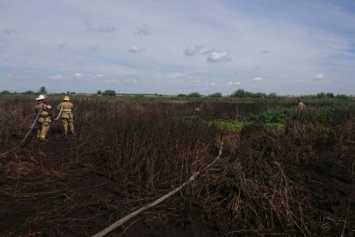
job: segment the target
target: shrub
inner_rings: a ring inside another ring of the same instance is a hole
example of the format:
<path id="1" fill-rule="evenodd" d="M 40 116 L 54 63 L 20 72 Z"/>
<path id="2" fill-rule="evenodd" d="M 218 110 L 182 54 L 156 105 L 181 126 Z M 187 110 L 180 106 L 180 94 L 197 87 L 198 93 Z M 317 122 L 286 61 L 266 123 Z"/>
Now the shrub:
<path id="1" fill-rule="evenodd" d="M 102 95 L 107 96 L 115 96 L 116 95 L 116 91 L 114 90 L 105 90 L 102 94 Z"/>

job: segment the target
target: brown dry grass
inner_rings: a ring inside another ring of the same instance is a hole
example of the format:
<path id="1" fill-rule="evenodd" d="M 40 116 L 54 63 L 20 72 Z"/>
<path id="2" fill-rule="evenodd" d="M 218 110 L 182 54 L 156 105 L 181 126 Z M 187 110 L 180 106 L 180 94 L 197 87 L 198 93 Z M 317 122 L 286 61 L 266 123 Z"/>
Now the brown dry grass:
<path id="1" fill-rule="evenodd" d="M 288 121 L 285 132 L 275 133 L 260 125 L 251 125 L 244 128 L 240 134 L 232 134 L 221 131 L 205 122 L 205 119 L 221 116 L 228 118 L 235 117 L 236 108 L 229 103 L 223 107 L 219 104 L 204 104 L 198 117 L 185 117 L 195 115 L 196 104 L 140 103 L 123 101 L 109 102 L 86 100 L 73 101 L 76 106 L 75 115 L 77 126 L 77 137 L 68 139 L 62 139 L 60 124 L 54 122 L 49 136 L 50 142 L 43 144 L 32 140 L 23 148 L 0 159 L 1 170 L 0 182 L 4 188 L 0 192 L 0 196 L 3 201 L 0 210 L 1 223 L 0 230 L 8 236 L 87 236 L 94 234 L 121 217 L 163 195 L 186 180 L 193 173 L 207 165 L 217 155 L 220 139 L 224 141 L 224 152 L 221 160 L 176 196 L 117 230 L 113 235 L 138 236 L 158 236 L 171 235 L 190 236 L 195 232 L 203 233 L 207 236 L 271 236 L 275 235 L 290 236 L 352 236 L 355 230 L 354 173 L 355 169 L 354 120 L 351 116 L 334 129 L 325 130 L 323 125 L 310 120 Z M 22 104 L 11 101 L 2 105 L 3 111 L 13 110 L 13 113 L 1 113 L 0 143 L 3 151 L 19 142 L 31 122 L 33 111 L 30 102 Z M 252 112 L 252 106 L 241 106 L 242 114 Z M 259 105 L 256 109 L 266 109 Z"/>

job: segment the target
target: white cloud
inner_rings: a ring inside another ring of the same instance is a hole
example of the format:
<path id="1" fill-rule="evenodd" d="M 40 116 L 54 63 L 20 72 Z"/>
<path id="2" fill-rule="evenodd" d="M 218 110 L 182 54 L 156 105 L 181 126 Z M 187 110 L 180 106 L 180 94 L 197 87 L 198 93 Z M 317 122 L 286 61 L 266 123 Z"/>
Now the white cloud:
<path id="1" fill-rule="evenodd" d="M 236 86 L 241 84 L 241 82 L 235 82 L 229 81 L 229 82 L 222 85 L 229 87 Z"/>
<path id="2" fill-rule="evenodd" d="M 319 80 L 324 80 L 325 78 L 324 74 L 318 74 L 312 79 L 316 81 Z"/>
<path id="3" fill-rule="evenodd" d="M 215 63 L 220 63 L 227 62 L 231 61 L 231 57 L 225 52 L 217 50 L 213 50 L 213 51 L 208 53 L 208 55 L 206 59 L 208 62 Z"/>
<path id="4" fill-rule="evenodd" d="M 224 94 L 234 86 L 242 84 L 247 89 L 284 94 L 302 94 L 335 89 L 334 93 L 355 94 L 354 66 L 354 26 L 355 16 L 342 0 L 336 2 L 336 9 L 318 1 L 299 0 L 297 5 L 279 1 L 278 12 L 287 12 L 287 14 L 275 14 L 275 8 L 261 0 L 253 1 L 187 0 L 178 1 L 150 0 L 132 1 L 92 1 L 89 5 L 84 1 L 62 0 L 53 5 L 48 1 L 41 3 L 41 9 L 31 1 L 24 3 L 17 1 L 4 1 L 0 11 L 2 29 L 0 29 L 0 75 L 6 75 L 16 67 L 17 78 L 25 78 L 39 82 L 49 78 L 47 88 L 62 75 L 67 79 L 73 79 L 73 90 L 89 90 L 103 81 L 98 73 L 105 75 L 105 79 L 113 78 L 124 84 L 126 92 L 138 89 L 132 85 L 134 81 L 148 83 L 153 86 L 141 89 L 155 92 L 157 87 L 161 88 L 161 93 L 178 92 L 184 93 L 192 87 L 195 91 L 199 89 L 196 85 L 203 85 L 203 89 L 212 84 Z M 317 72 L 331 72 L 331 79 L 324 83 L 309 83 L 313 80 L 325 80 L 325 76 Z M 11 84 L 6 76 L 0 79 L 0 85 Z M 263 75 L 269 83 L 252 83 L 261 80 L 257 75 Z M 22 88 L 33 86 L 28 83 L 18 83 Z M 307 79 L 302 83 L 297 83 L 300 78 Z M 330 83 L 336 83 L 337 87 L 331 87 Z M 293 86 L 282 86 L 291 82 Z M 216 18 L 216 14 L 223 16 Z M 41 14 L 41 18 L 35 17 Z"/>
<path id="5" fill-rule="evenodd" d="M 49 80 L 58 81 L 64 80 L 65 78 L 61 75 L 52 75 L 48 77 Z"/>
<path id="6" fill-rule="evenodd" d="M 81 73 L 76 73 L 72 76 L 74 77 L 72 78 L 79 79 L 83 78 L 83 74 Z"/>
<path id="7" fill-rule="evenodd" d="M 132 47 L 129 51 L 131 53 L 135 53 L 142 52 L 146 50 L 146 48 L 141 47 L 137 47 L 136 46 Z"/>
<path id="8" fill-rule="evenodd" d="M 261 77 L 257 77 L 252 80 L 254 81 L 257 82 L 255 81 L 260 81 L 265 80 Z"/>

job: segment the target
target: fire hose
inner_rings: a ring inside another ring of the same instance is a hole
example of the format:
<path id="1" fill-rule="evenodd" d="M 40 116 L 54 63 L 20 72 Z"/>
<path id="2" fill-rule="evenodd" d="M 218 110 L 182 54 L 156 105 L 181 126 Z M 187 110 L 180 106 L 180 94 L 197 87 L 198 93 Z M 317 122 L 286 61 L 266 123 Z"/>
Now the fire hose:
<path id="1" fill-rule="evenodd" d="M 20 144 L 6 152 L 0 153 L 0 156 L 3 156 L 8 154 L 18 149 L 23 145 L 33 129 L 36 124 L 37 121 L 42 111 L 42 107 L 38 112 L 29 130 L 23 139 L 20 143 Z M 59 119 L 63 109 L 63 106 L 62 106 L 56 118 L 54 119 L 55 121 Z"/>
<path id="2" fill-rule="evenodd" d="M 33 129 L 36 124 L 37 121 L 42 111 L 42 107 L 38 112 L 29 130 L 23 139 L 20 143 L 20 144 L 10 150 L 6 152 L 0 153 L 0 156 L 3 156 L 20 148 L 24 143 Z"/>
<path id="3" fill-rule="evenodd" d="M 60 110 L 56 118 L 54 119 L 55 121 L 59 119 L 61 115 L 63 108 L 63 106 L 61 106 Z"/>
<path id="4" fill-rule="evenodd" d="M 129 214 L 122 218 L 117 221 L 103 230 L 92 236 L 93 237 L 102 237 L 106 235 L 118 227 L 134 217 L 135 217 L 141 213 L 153 207 L 167 199 L 172 196 L 190 183 L 202 172 L 207 170 L 220 159 L 223 149 L 223 140 L 220 146 L 218 156 L 209 164 L 193 174 L 187 181 L 175 189 L 171 191 L 165 195 L 154 201 Z"/>

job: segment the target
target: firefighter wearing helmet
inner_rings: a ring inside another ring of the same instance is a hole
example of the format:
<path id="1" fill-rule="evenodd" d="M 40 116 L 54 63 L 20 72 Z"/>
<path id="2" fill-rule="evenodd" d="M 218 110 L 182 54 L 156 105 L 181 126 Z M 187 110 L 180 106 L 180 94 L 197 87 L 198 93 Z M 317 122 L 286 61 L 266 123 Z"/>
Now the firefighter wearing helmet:
<path id="1" fill-rule="evenodd" d="M 57 106 L 57 110 L 60 111 L 61 111 L 61 118 L 63 129 L 64 134 L 68 134 L 69 133 L 74 135 L 74 120 L 72 111 L 74 106 L 73 107 L 73 103 L 70 102 L 70 100 L 69 96 L 64 96 L 63 101 Z"/>
<path id="2" fill-rule="evenodd" d="M 36 113 L 40 113 L 37 122 L 37 139 L 40 141 L 46 141 L 46 136 L 48 132 L 51 121 L 51 118 L 49 113 L 52 108 L 52 106 L 45 101 L 45 96 L 43 95 L 39 95 L 39 97 L 35 99 L 37 102 L 35 107 L 35 111 Z"/>

